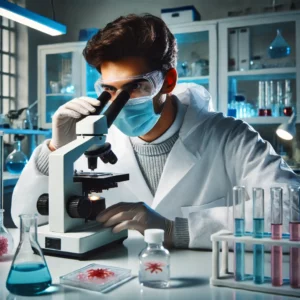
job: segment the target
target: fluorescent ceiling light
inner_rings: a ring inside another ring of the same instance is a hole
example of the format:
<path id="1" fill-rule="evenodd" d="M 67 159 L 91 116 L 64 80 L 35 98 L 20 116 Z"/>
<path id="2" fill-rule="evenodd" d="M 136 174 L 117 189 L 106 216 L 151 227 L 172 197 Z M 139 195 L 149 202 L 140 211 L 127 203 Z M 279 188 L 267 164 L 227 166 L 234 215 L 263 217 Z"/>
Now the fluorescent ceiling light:
<path id="1" fill-rule="evenodd" d="M 66 33 L 66 26 L 50 19 L 42 16 L 15 4 L 9 2 L 5 0 L 0 0 L 0 15 L 4 17 L 25 25 L 27 26 L 48 34 L 54 36 L 60 35 Z"/>

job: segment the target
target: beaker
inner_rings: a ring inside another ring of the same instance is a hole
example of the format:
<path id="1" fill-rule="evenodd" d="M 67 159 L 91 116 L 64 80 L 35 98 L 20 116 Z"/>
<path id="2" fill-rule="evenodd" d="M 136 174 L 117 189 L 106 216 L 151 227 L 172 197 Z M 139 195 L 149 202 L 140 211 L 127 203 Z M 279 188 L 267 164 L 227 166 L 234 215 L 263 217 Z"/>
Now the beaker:
<path id="1" fill-rule="evenodd" d="M 8 156 L 5 161 L 6 167 L 9 172 L 13 174 L 20 174 L 25 166 L 27 164 L 28 160 L 27 156 L 21 151 L 21 141 L 17 140 L 19 141 L 15 141 L 14 145 L 14 149 Z"/>
<path id="2" fill-rule="evenodd" d="M 40 247 L 37 240 L 37 214 L 22 214 L 20 217 L 20 241 L 13 260 L 6 284 L 6 287 L 11 293 L 21 295 L 35 295 L 46 289 L 51 285 L 52 281 L 47 265 Z"/>

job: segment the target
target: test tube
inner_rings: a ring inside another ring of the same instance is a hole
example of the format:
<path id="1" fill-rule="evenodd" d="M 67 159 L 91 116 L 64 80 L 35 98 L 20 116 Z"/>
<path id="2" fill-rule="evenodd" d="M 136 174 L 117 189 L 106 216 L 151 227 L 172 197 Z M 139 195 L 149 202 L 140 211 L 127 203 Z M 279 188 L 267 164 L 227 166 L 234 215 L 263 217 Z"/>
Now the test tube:
<path id="1" fill-rule="evenodd" d="M 278 187 L 274 187 L 270 189 L 271 193 L 271 238 L 277 240 L 282 239 L 282 221 L 283 213 L 282 192 L 282 188 Z M 282 246 L 272 246 L 271 253 L 271 278 L 273 286 L 280 286 L 283 284 L 282 273 Z"/>
<path id="2" fill-rule="evenodd" d="M 253 238 L 263 238 L 264 232 L 264 189 L 260 188 L 253 188 Z M 264 283 L 264 245 L 258 244 L 253 244 L 253 279 L 254 283 L 259 284 Z"/>
<path id="3" fill-rule="evenodd" d="M 272 116 L 271 103 L 271 85 L 270 81 L 265 81 L 265 116 Z"/>
<path id="4" fill-rule="evenodd" d="M 282 81 L 277 81 L 277 103 L 276 103 L 278 106 L 279 116 L 283 116 L 283 111 L 284 107 L 283 102 L 283 96 Z"/>
<path id="5" fill-rule="evenodd" d="M 259 81 L 259 87 L 258 104 L 258 109 L 259 107 L 258 115 L 261 116 L 265 116 L 265 85 L 264 81 Z"/>
<path id="6" fill-rule="evenodd" d="M 239 237 L 244 236 L 245 230 L 245 195 L 246 195 L 244 186 L 235 186 L 233 189 L 233 202 L 234 208 L 233 206 L 234 228 L 234 236 Z M 245 243 L 235 243 L 234 248 L 234 276 L 236 281 L 240 281 L 244 280 L 245 274 Z"/>
<path id="7" fill-rule="evenodd" d="M 300 186 L 295 187 L 290 187 L 289 190 L 290 215 L 289 231 L 290 235 L 290 241 L 300 241 Z M 300 248 L 294 247 L 290 247 L 290 267 L 289 271 L 290 275 L 290 286 L 293 288 L 300 288 Z"/>
<path id="8" fill-rule="evenodd" d="M 283 111 L 285 116 L 291 116 L 293 112 L 291 101 L 292 99 L 291 85 L 291 81 L 287 79 L 286 81 L 285 79 L 285 94 L 284 109 Z"/>

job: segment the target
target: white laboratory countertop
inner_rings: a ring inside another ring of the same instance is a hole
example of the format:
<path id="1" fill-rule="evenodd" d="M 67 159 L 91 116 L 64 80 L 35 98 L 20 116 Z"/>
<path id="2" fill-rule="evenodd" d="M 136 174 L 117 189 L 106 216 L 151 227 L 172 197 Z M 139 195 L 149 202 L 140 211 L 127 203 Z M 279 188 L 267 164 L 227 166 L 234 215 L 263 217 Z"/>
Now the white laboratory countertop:
<path id="1" fill-rule="evenodd" d="M 66 300 L 111 299 L 172 300 L 182 299 L 186 300 L 199 299 L 207 300 L 211 299 L 216 300 L 225 300 L 229 299 L 240 300 L 295 300 L 295 297 L 278 296 L 267 294 L 210 286 L 209 281 L 211 274 L 211 251 L 183 250 L 171 250 L 171 286 L 167 289 L 155 289 L 140 286 L 138 280 L 138 254 L 145 246 L 142 235 L 134 231 L 130 231 L 128 239 L 124 241 L 124 245 L 118 246 L 110 250 L 93 257 L 89 260 L 82 261 L 48 256 L 45 256 L 52 277 L 52 281 L 57 290 L 56 292 L 46 294 L 42 296 L 29 297 L 10 295 L 5 286 L 7 276 L 11 265 L 11 261 L 4 262 L 0 262 L 0 300 L 40 299 L 49 300 Z M 96 263 L 105 265 L 131 269 L 134 278 L 118 287 L 104 294 L 59 285 L 59 277 L 91 263 Z M 19 241 L 19 229 L 9 229 L 14 236 L 15 244 Z M 250 261 L 246 255 L 249 263 Z"/>

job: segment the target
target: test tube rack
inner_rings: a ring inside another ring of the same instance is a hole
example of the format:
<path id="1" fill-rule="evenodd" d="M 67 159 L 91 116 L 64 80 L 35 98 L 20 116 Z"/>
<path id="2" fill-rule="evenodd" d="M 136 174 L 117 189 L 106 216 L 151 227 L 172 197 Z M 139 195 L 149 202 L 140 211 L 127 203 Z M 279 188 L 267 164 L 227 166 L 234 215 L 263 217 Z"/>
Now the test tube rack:
<path id="1" fill-rule="evenodd" d="M 222 230 L 210 236 L 211 237 L 212 245 L 212 276 L 210 280 L 211 285 L 217 286 L 228 287 L 238 289 L 243 289 L 253 291 L 269 293 L 281 295 L 300 297 L 300 288 L 298 289 L 290 287 L 289 280 L 284 280 L 283 286 L 277 287 L 273 287 L 268 277 L 264 277 L 267 279 L 265 283 L 259 284 L 255 284 L 252 279 L 252 274 L 245 275 L 246 279 L 243 281 L 235 281 L 233 273 L 228 271 L 228 256 L 229 248 L 228 244 L 233 242 L 249 244 L 258 244 L 272 246 L 284 246 L 300 248 L 300 243 L 298 242 L 289 241 L 288 239 L 274 240 L 268 237 L 260 238 L 254 238 L 250 236 L 235 237 L 232 232 L 226 230 Z M 221 248 L 223 252 L 220 252 Z"/>

